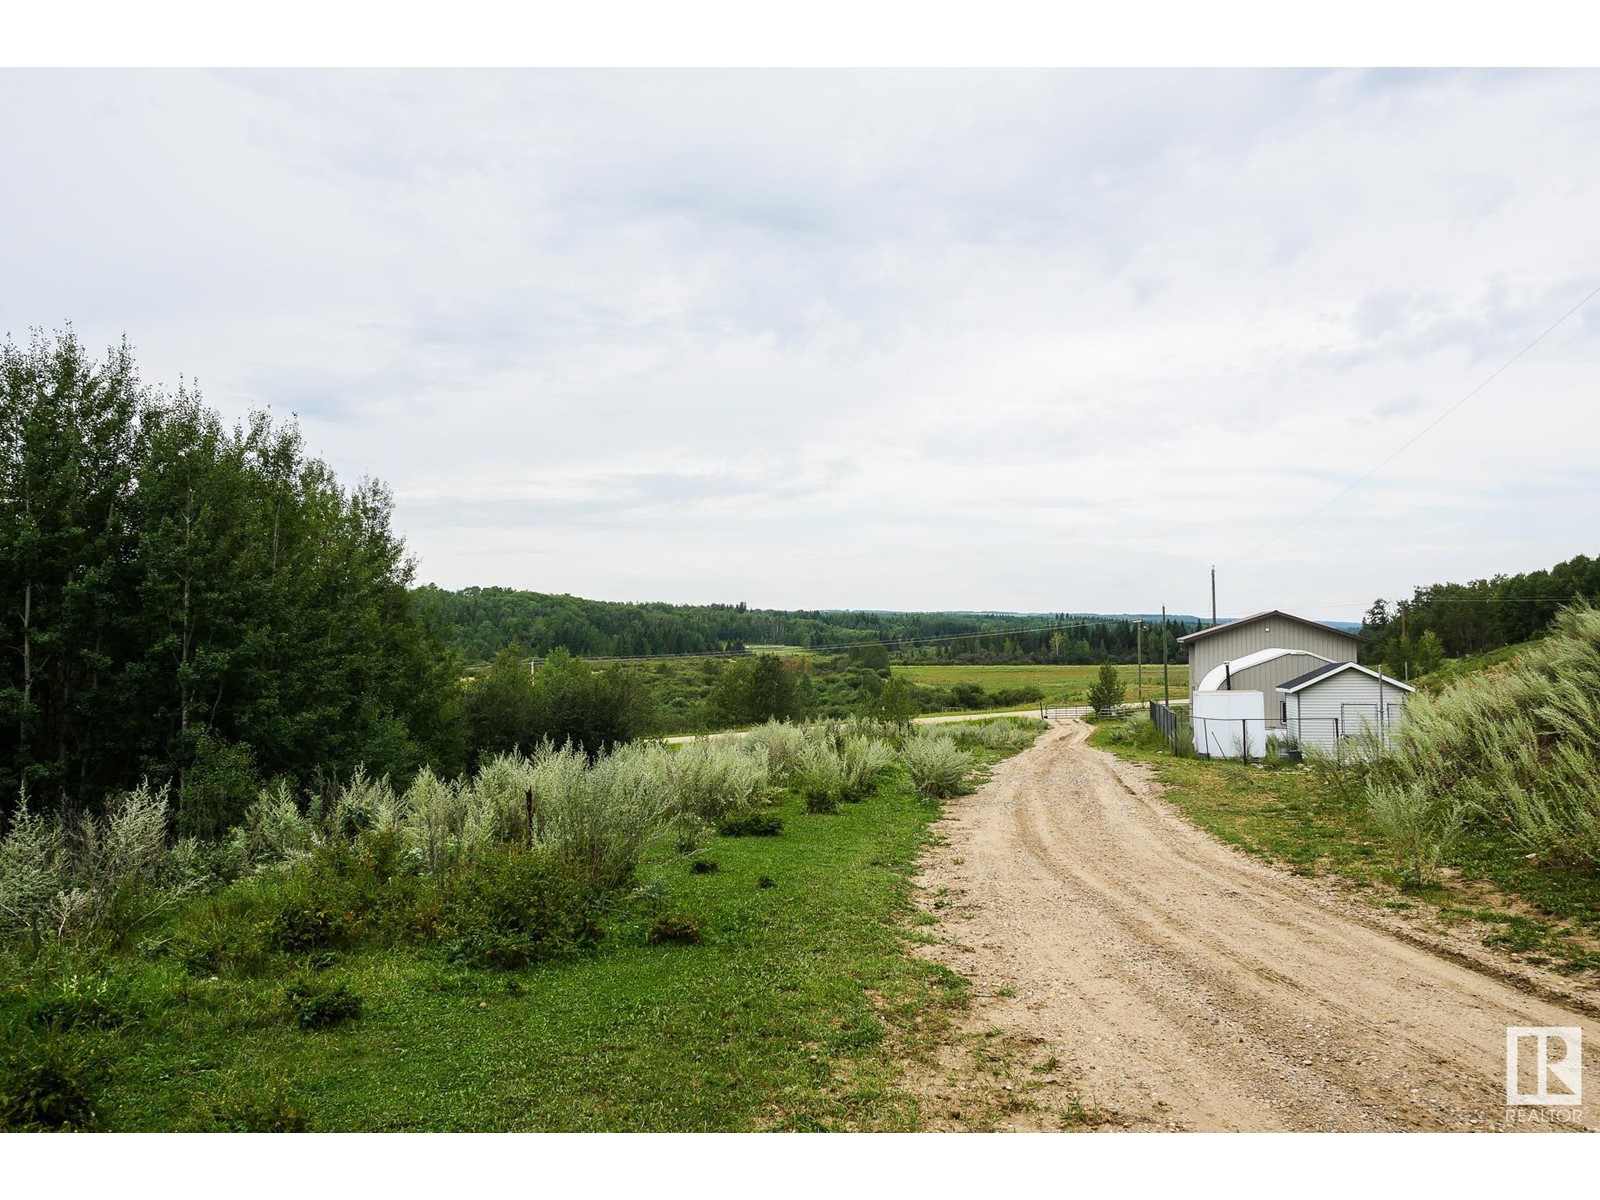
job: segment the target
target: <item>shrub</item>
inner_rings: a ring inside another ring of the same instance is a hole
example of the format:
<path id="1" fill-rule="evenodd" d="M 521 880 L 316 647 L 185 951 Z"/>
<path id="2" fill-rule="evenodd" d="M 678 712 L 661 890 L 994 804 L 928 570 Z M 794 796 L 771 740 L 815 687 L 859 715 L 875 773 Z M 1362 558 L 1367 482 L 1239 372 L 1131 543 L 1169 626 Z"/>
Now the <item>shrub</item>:
<path id="1" fill-rule="evenodd" d="M 290 982 L 284 990 L 284 1003 L 301 1029 L 327 1029 L 359 1017 L 362 1011 L 362 998 L 343 984 L 335 984 L 318 977 L 307 977 Z"/>
<path id="2" fill-rule="evenodd" d="M 957 723 L 945 728 L 958 747 L 965 749 L 981 748 L 1004 754 L 1014 753 L 1031 745 L 1040 733 L 1048 728 L 1048 723 L 1038 718 L 1004 717 L 991 720 Z"/>
<path id="3" fill-rule="evenodd" d="M 446 946 L 453 959 L 465 965 L 512 969 L 590 949 L 603 935 L 594 918 L 598 897 L 583 879 L 555 865 L 546 854 L 501 852 L 476 865 L 473 870 L 453 873 L 446 882 L 442 920 L 455 934 Z"/>
<path id="4" fill-rule="evenodd" d="M 808 813 L 834 813 L 845 791 L 845 766 L 841 755 L 834 747 L 830 737 L 817 736 L 809 739 L 803 753 L 794 785 L 805 801 Z"/>
<path id="5" fill-rule="evenodd" d="M 0 1130 L 19 1132 L 89 1130 L 95 1127 L 97 1095 L 106 1074 L 95 1054 L 80 1041 L 52 1033 L 32 1035 L 16 1029 L 7 1030 L 6 1049 L 0 1061 Z"/>
<path id="6" fill-rule="evenodd" d="M 52 909 L 56 899 L 66 886 L 63 837 L 59 822 L 29 811 L 25 802 L 14 815 L 10 829 L 0 843 L 0 917 L 15 929 L 28 932 L 37 948 L 46 932 L 53 932 Z"/>
<path id="7" fill-rule="evenodd" d="M 303 818 L 287 781 L 279 779 L 272 787 L 260 792 L 256 801 L 247 808 L 243 824 L 233 831 L 232 837 L 238 857 L 249 866 L 292 864 L 309 855 L 317 840 L 312 825 Z"/>
<path id="8" fill-rule="evenodd" d="M 803 727 L 782 721 L 773 720 L 749 732 L 745 740 L 750 749 L 765 756 L 769 774 L 774 782 L 785 785 L 793 782 L 799 770 L 807 741 L 806 733 Z"/>
<path id="9" fill-rule="evenodd" d="M 699 944 L 702 940 L 701 929 L 697 923 L 686 917 L 674 915 L 663 915 L 656 918 L 651 924 L 648 934 L 649 941 L 654 944 L 675 944 L 686 945 Z"/>
<path id="10" fill-rule="evenodd" d="M 736 739 L 712 738 L 689 743 L 662 757 L 669 789 L 669 804 L 674 812 L 694 814 L 715 825 L 730 816 L 764 805 L 771 798 L 773 786 L 765 755 L 743 746 Z"/>
<path id="11" fill-rule="evenodd" d="M 778 836 L 783 830 L 783 820 L 776 812 L 769 810 L 756 810 L 728 818 L 718 825 L 717 830 L 719 834 L 730 837 L 753 836 Z"/>
<path id="12" fill-rule="evenodd" d="M 859 802 L 871 794 L 884 774 L 893 766 L 896 760 L 893 750 L 884 742 L 858 735 L 848 735 L 842 738 L 839 753 L 839 798 L 848 802 Z"/>
<path id="13" fill-rule="evenodd" d="M 555 752 L 544 747 L 536 758 L 534 772 L 535 819 L 538 823 L 537 842 L 555 861 L 597 891 L 619 890 L 632 882 L 651 835 L 659 828 L 668 811 L 667 783 L 660 764 L 663 756 L 654 749 L 626 748 L 597 760 L 589 770 L 574 769 L 574 760 L 583 757 L 570 750 Z"/>
<path id="14" fill-rule="evenodd" d="M 719 865 L 715 860 L 697 859 L 690 864 L 691 873 L 699 875 L 714 873 L 719 870 Z"/>
<path id="15" fill-rule="evenodd" d="M 257 774 L 253 753 L 249 746 L 232 744 L 210 730 L 204 730 L 196 743 L 193 761 L 183 776 L 178 802 L 177 825 L 184 834 L 206 839 L 215 839 L 240 822 L 247 808 L 260 791 L 262 783 Z"/>
<path id="16" fill-rule="evenodd" d="M 1600 866 L 1600 791 L 1593 782 L 1600 777 L 1600 611 L 1580 602 L 1562 611 L 1548 636 L 1500 671 L 1464 677 L 1435 696 L 1413 695 L 1407 700 L 1406 719 L 1393 736 L 1384 787 L 1403 790 L 1404 802 L 1427 813 L 1446 813 L 1453 801 L 1466 805 L 1470 818 L 1499 825 L 1529 852 L 1546 862 L 1587 870 Z M 1402 801 L 1374 787 L 1373 801 L 1391 806 Z"/>
<path id="17" fill-rule="evenodd" d="M 1428 882 L 1433 871 L 1445 857 L 1464 826 L 1466 813 L 1464 805 L 1455 797 L 1412 784 L 1377 782 L 1369 790 L 1369 804 L 1372 817 L 1396 858 L 1404 883 L 1419 888 Z"/>
<path id="18" fill-rule="evenodd" d="M 140 1014 L 139 1008 L 124 982 L 98 975 L 72 974 L 57 982 L 52 990 L 34 999 L 28 1006 L 28 1018 L 33 1024 L 63 1031 L 87 1027 L 107 1029 L 121 1028 L 137 1020 Z"/>
<path id="19" fill-rule="evenodd" d="M 961 794 L 974 764 L 973 756 L 958 748 L 951 738 L 943 734 L 920 732 L 908 738 L 901 750 L 901 755 L 919 795 L 926 799 L 942 799 Z"/>

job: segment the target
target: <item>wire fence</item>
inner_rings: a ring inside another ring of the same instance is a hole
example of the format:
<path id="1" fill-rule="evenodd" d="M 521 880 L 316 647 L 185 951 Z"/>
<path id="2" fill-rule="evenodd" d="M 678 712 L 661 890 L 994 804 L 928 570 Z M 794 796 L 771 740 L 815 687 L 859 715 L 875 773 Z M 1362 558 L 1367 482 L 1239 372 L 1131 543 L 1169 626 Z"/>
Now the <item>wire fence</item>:
<path id="1" fill-rule="evenodd" d="M 1343 760 L 1351 755 L 1369 755 L 1375 745 L 1380 750 L 1387 747 L 1398 720 L 1375 723 L 1364 718 L 1347 720 L 1336 717 L 1292 717 L 1287 719 L 1194 717 L 1187 709 L 1175 709 L 1160 701 L 1149 702 L 1149 719 L 1175 753 L 1249 762 L 1265 758 L 1270 748 L 1287 757 L 1296 758 L 1309 749 Z"/>

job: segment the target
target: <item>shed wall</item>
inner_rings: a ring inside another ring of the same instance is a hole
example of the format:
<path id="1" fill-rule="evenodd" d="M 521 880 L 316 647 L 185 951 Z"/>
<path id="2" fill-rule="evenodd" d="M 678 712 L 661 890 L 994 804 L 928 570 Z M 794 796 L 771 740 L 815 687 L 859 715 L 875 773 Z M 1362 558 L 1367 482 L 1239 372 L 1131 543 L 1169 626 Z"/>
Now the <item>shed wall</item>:
<path id="1" fill-rule="evenodd" d="M 1219 627 L 1218 632 L 1188 644 L 1191 692 L 1208 671 L 1223 663 L 1257 651 L 1276 647 L 1308 651 L 1336 662 L 1356 661 L 1359 642 L 1354 636 L 1305 624 L 1290 618 L 1273 616 Z M 1302 667 L 1299 671 L 1280 677 L 1272 683 L 1272 687 L 1312 667 Z M 1277 704 L 1271 704 L 1269 715 L 1277 713 Z"/>
<path id="2" fill-rule="evenodd" d="M 1387 680 L 1379 681 L 1360 672 L 1348 670 L 1315 683 L 1285 698 L 1290 717 L 1289 726 L 1302 746 L 1311 745 L 1332 752 L 1335 747 L 1334 736 L 1335 722 L 1339 738 L 1353 737 L 1365 724 L 1387 737 L 1403 719 L 1407 693 Z"/>

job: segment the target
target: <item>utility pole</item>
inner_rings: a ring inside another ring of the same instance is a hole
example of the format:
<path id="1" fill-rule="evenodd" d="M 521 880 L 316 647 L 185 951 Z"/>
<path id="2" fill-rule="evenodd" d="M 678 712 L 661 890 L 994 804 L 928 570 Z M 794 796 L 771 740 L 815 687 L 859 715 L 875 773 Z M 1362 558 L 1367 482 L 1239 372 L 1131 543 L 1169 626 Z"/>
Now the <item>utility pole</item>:
<path id="1" fill-rule="evenodd" d="M 1166 606 L 1162 605 L 1162 658 L 1164 702 L 1170 706 L 1170 692 L 1167 659 L 1167 621 Z"/>
<path id="2" fill-rule="evenodd" d="M 1215 569 L 1214 564 L 1211 568 L 1212 627 L 1214 627 L 1218 624 L 1217 612 Z"/>
<path id="3" fill-rule="evenodd" d="M 1137 670 L 1137 686 L 1138 700 L 1141 704 L 1144 699 L 1143 695 L 1142 656 L 1142 631 L 1143 621 L 1139 620 L 1136 624 L 1136 660 L 1138 665 Z"/>

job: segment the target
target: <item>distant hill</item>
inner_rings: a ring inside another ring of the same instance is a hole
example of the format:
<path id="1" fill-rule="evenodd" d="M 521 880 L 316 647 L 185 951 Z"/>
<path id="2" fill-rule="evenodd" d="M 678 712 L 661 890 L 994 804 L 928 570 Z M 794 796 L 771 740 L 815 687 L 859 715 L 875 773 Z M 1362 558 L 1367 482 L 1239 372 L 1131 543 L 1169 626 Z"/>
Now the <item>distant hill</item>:
<path id="1" fill-rule="evenodd" d="M 1142 638 L 1146 660 L 1160 661 L 1159 618 L 1066 613 L 926 612 L 749 609 L 745 604 L 677 605 L 657 602 L 623 603 L 494 587 L 447 591 L 429 585 L 412 593 L 426 620 L 444 634 L 468 663 L 485 662 L 510 644 L 537 658 L 558 647 L 588 658 L 720 655 L 743 652 L 747 646 L 789 646 L 844 653 L 882 644 L 896 661 L 1067 662 L 1133 661 L 1138 652 L 1136 635 Z M 1168 616 L 1168 658 L 1182 660 L 1175 639 L 1198 626 L 1194 617 Z"/>

